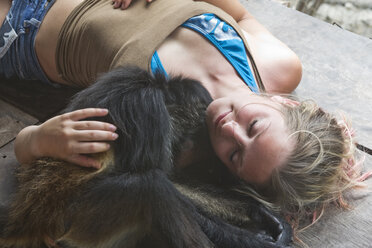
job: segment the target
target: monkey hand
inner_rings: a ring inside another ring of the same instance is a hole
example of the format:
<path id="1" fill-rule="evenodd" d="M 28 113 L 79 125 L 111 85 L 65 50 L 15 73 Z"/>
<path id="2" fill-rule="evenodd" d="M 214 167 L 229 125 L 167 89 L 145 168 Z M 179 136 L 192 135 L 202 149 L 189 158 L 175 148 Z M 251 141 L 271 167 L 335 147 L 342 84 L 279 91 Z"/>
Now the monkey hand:
<path id="1" fill-rule="evenodd" d="M 275 244 L 281 247 L 287 247 L 292 241 L 292 229 L 290 225 L 279 217 L 275 215 L 269 211 L 264 207 L 260 204 L 260 216 L 262 219 L 262 223 L 266 223 L 269 228 L 269 234 L 265 233 L 260 233 L 262 239 L 266 239 L 266 240 Z"/>
<path id="2" fill-rule="evenodd" d="M 113 0 L 112 2 L 114 9 L 121 8 L 123 10 L 127 9 L 133 0 Z M 146 0 L 147 3 L 150 3 L 155 0 Z"/>
<path id="3" fill-rule="evenodd" d="M 108 143 L 103 141 L 114 141 L 119 136 L 115 133 L 116 127 L 108 123 L 96 121 L 80 121 L 86 118 L 104 116 L 108 114 L 108 109 L 88 108 L 60 115 L 50 119 L 39 126 L 33 126 L 32 132 L 29 136 L 30 141 L 28 142 L 32 150 L 31 151 L 33 158 L 45 157 L 46 156 L 61 159 L 81 166 L 98 168 L 101 166 L 99 162 L 83 154 L 89 154 L 107 151 L 110 147 Z"/>

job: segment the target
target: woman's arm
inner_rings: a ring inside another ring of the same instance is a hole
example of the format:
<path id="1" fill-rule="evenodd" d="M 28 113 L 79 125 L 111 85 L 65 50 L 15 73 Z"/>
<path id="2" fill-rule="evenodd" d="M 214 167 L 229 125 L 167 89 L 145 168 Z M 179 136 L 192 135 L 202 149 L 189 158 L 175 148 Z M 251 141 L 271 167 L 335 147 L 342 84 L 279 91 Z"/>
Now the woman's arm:
<path id="1" fill-rule="evenodd" d="M 240 0 L 193 0 L 196 1 L 203 1 L 211 4 L 215 6 L 220 8 L 233 17 L 245 31 L 252 35 L 257 35 L 261 34 L 272 35 L 269 31 L 252 16 L 239 1 Z"/>
<path id="2" fill-rule="evenodd" d="M 82 119 L 98 116 L 104 116 L 108 114 L 108 109 L 101 109 L 92 108 L 88 109 L 83 109 L 57 116 L 38 126 L 30 126 L 23 129 L 16 137 L 14 149 L 17 160 L 22 164 L 29 163 L 38 158 L 46 156 L 62 159 L 82 166 L 100 168 L 99 162 L 82 154 L 88 154 L 106 151 L 110 148 L 108 143 L 102 141 L 110 141 L 114 140 L 119 136 L 115 133 L 116 127 L 110 124 L 96 121 L 79 121 Z"/>
<path id="3" fill-rule="evenodd" d="M 267 92 L 272 93 L 290 93 L 297 87 L 300 82 L 302 75 L 302 65 L 300 60 L 296 54 L 291 49 L 278 39 L 251 15 L 241 3 L 237 0 L 193 0 L 207 2 L 220 8 L 233 17 L 242 29 L 247 39 L 251 49 L 251 51 L 257 65 L 266 88 Z"/>

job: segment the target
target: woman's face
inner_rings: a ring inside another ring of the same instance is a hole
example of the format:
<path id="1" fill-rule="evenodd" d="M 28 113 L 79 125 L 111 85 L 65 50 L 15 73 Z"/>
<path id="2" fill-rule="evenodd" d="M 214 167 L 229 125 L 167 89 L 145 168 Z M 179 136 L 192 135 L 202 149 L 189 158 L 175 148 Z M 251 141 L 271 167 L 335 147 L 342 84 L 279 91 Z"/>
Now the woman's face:
<path id="1" fill-rule="evenodd" d="M 293 143 L 289 138 L 289 132 L 286 126 L 285 121 L 280 111 L 282 105 L 274 99 L 260 96 L 254 94 L 238 93 L 214 101 L 207 107 L 207 123 L 212 145 L 217 155 L 232 173 L 248 182 L 260 185 L 265 184 L 269 179 L 274 169 L 284 164 L 290 153 L 293 148 Z"/>

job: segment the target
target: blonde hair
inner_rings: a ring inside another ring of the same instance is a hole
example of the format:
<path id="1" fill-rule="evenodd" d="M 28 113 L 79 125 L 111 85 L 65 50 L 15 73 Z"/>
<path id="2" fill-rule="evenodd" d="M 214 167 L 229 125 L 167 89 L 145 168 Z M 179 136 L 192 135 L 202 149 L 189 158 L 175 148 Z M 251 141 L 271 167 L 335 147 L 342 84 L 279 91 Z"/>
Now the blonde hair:
<path id="1" fill-rule="evenodd" d="M 288 158 L 286 163 L 278 169 L 276 169 L 272 175 L 269 190 L 267 195 L 274 205 L 278 206 L 283 214 L 289 218 L 295 228 L 298 226 L 300 221 L 313 217 L 313 222 L 320 217 L 325 207 L 329 204 L 333 202 L 344 208 L 349 208 L 344 198 L 344 193 L 349 189 L 361 185 L 360 179 L 361 171 L 361 159 L 356 157 L 356 149 L 349 123 L 345 118 L 340 122 L 330 114 L 325 112 L 313 101 L 304 101 L 297 105 L 289 105 L 283 104 L 282 111 L 288 127 L 291 134 L 290 137 L 295 142 L 295 147 Z"/>

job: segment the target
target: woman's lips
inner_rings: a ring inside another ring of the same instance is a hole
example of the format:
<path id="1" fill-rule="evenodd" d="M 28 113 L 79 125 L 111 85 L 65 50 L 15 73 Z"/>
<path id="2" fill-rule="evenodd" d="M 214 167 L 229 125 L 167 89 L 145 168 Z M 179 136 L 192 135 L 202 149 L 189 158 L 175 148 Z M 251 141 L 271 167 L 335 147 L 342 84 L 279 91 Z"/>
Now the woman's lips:
<path id="1" fill-rule="evenodd" d="M 217 127 L 220 121 L 227 115 L 232 112 L 231 110 L 226 112 L 225 112 L 218 116 L 218 117 L 215 121 L 215 127 Z"/>

